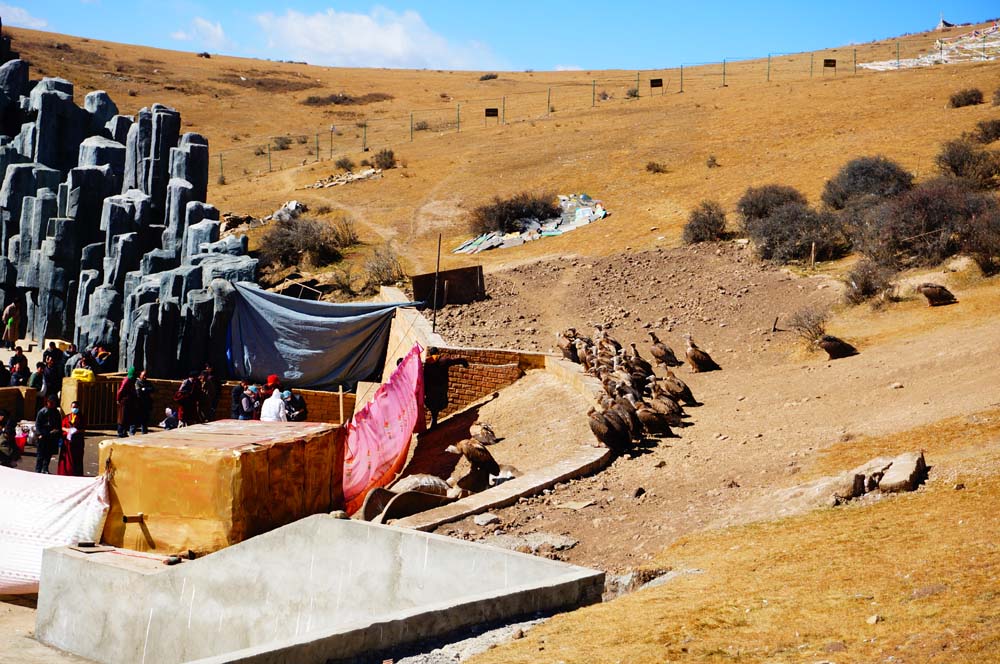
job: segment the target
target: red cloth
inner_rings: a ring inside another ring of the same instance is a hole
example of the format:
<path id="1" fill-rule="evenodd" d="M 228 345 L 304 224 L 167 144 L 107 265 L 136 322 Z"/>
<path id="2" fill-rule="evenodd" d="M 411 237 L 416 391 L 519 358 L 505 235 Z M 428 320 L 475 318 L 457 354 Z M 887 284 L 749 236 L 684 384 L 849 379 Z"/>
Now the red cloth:
<path id="1" fill-rule="evenodd" d="M 355 414 L 347 425 L 343 483 L 343 491 L 346 511 L 350 514 L 359 510 L 369 490 L 386 485 L 393 480 L 405 463 L 413 432 L 423 425 L 423 372 L 421 358 L 422 347 L 415 345 L 396 368 L 389 380 L 378 388 L 373 398 Z"/>

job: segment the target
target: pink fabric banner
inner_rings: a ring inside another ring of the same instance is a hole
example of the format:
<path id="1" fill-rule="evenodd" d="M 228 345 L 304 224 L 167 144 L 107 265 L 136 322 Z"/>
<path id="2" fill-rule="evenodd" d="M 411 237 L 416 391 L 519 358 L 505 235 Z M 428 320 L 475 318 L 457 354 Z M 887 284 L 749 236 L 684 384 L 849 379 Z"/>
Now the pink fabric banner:
<path id="1" fill-rule="evenodd" d="M 423 349 L 418 344 L 413 347 L 397 367 L 387 382 L 380 385 L 372 399 L 353 416 L 347 427 L 343 481 L 343 492 L 347 513 L 352 514 L 360 508 L 368 491 L 388 484 L 398 474 L 406 460 L 413 432 L 423 428 L 423 364 L 420 355 Z"/>
<path id="2" fill-rule="evenodd" d="M 0 467 L 0 594 L 34 593 L 38 591 L 43 549 L 56 546 L 73 545 L 80 541 L 99 541 L 109 507 L 108 484 L 105 477 L 74 477 L 42 474 Z"/>

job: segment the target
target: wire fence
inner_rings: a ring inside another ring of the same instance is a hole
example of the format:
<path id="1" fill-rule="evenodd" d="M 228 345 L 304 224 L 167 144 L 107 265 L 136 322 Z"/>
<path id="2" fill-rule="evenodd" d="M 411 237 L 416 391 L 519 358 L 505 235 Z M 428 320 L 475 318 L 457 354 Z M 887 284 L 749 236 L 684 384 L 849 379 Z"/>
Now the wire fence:
<path id="1" fill-rule="evenodd" d="M 457 100 L 442 94 L 441 105 L 389 117 L 372 117 L 246 140 L 243 146 L 217 151 L 212 158 L 211 180 L 217 184 L 321 161 L 340 161 L 342 166 L 365 167 L 376 151 L 446 134 L 457 134 L 555 118 L 564 113 L 626 108 L 629 104 L 667 103 L 681 93 L 705 89 L 749 88 L 863 74 L 869 72 L 1000 58 L 1000 32 L 994 27 L 938 39 L 926 35 L 850 47 L 802 53 L 771 53 L 764 57 L 726 58 L 718 62 L 686 63 L 678 67 L 609 76 L 576 79 L 493 97 Z"/>

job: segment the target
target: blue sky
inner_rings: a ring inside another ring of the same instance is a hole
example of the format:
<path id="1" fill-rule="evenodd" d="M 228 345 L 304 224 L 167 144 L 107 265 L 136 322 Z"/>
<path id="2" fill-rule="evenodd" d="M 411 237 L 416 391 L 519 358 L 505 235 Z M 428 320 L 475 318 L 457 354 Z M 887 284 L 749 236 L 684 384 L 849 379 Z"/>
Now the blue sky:
<path id="1" fill-rule="evenodd" d="M 746 2 L 664 2 L 568 0 L 485 2 L 384 1 L 380 3 L 289 0 L 285 2 L 251 0 L 15 0 L 0 5 L 3 23 L 105 40 L 174 49 L 276 59 L 294 59 L 323 65 L 487 70 L 616 69 L 652 69 L 693 63 L 762 56 L 770 52 L 795 52 L 856 43 L 934 28 L 941 12 L 952 22 L 976 22 L 1000 15 L 1000 4 L 983 1 L 927 2 L 828 1 Z"/>

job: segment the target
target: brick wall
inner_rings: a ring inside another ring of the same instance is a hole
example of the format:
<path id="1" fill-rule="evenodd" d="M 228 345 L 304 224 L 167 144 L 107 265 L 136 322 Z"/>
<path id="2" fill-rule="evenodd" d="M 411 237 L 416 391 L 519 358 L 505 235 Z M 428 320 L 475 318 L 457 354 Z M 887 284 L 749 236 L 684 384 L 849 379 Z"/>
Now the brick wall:
<path id="1" fill-rule="evenodd" d="M 109 427 L 117 424 L 117 409 L 116 392 L 124 375 L 118 374 L 97 376 L 94 382 L 84 382 L 69 378 L 63 379 L 62 406 L 65 413 L 73 400 L 80 401 L 82 411 L 91 427 Z M 336 392 L 309 390 L 295 390 L 303 396 L 307 404 L 309 421 L 314 422 L 343 423 L 340 414 L 340 395 Z M 153 397 L 151 423 L 155 424 L 163 419 L 164 410 L 167 406 L 175 408 L 173 397 L 182 381 L 151 379 L 156 388 Z M 215 419 L 226 419 L 230 418 L 231 390 L 237 383 L 231 382 L 225 384 L 220 392 Z M 349 420 L 355 409 L 355 394 L 343 393 L 343 420 Z"/>
<path id="2" fill-rule="evenodd" d="M 470 404 L 512 384 L 522 377 L 527 370 L 545 368 L 545 354 L 496 349 L 463 348 L 443 346 L 442 350 L 446 355 L 467 360 L 470 367 L 454 366 L 449 367 L 449 379 L 448 390 L 449 404 L 442 414 L 447 415 L 462 409 Z"/>

